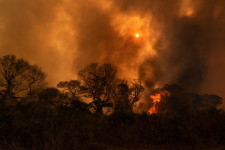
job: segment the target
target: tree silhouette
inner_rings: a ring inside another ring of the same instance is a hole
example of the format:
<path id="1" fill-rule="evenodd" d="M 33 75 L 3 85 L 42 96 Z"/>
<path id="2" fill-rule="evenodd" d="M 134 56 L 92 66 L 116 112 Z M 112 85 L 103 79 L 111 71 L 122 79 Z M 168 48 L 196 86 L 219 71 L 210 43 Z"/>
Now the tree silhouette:
<path id="1" fill-rule="evenodd" d="M 69 81 L 62 81 L 57 84 L 57 88 L 61 88 L 65 90 L 66 91 L 62 94 L 64 94 L 64 98 L 62 98 L 66 101 L 65 104 L 67 106 L 72 107 L 82 110 L 88 110 L 88 104 L 84 103 L 82 100 L 80 95 L 83 94 L 83 89 L 82 91 L 83 87 L 80 85 L 80 81 L 76 80 L 71 80 Z"/>
<path id="2" fill-rule="evenodd" d="M 203 101 L 202 99 L 203 107 L 206 111 L 207 110 L 216 109 L 217 106 L 221 104 L 222 104 L 222 100 L 223 100 L 222 98 L 216 95 L 214 95 L 204 94 L 202 97 Z"/>
<path id="3" fill-rule="evenodd" d="M 114 66 L 110 64 L 104 64 L 100 65 L 96 63 L 93 63 L 87 66 L 78 73 L 81 83 L 83 87 L 82 91 L 84 92 L 84 96 L 92 98 L 92 103 L 91 101 L 90 106 L 94 109 L 97 114 L 102 114 L 103 112 L 102 108 L 107 107 L 112 107 L 112 103 L 111 101 L 113 94 L 113 86 L 115 79 L 116 74 L 118 69 Z"/>
<path id="4" fill-rule="evenodd" d="M 132 86 L 129 86 L 127 83 L 127 81 L 119 81 L 119 82 L 113 92 L 114 94 L 113 98 L 114 100 L 114 112 L 119 113 L 131 113 L 133 111 L 133 107 L 136 102 L 140 100 L 141 94 L 144 90 L 144 89 L 141 83 L 136 81 L 133 84 L 132 82 Z"/>
<path id="5" fill-rule="evenodd" d="M 2 89 L 3 96 L 5 99 L 15 97 L 16 94 L 23 91 L 27 90 L 31 93 L 33 87 L 39 85 L 44 80 L 46 76 L 45 75 L 38 66 L 34 65 L 30 65 L 28 62 L 23 59 L 17 59 L 15 55 L 7 55 L 0 58 L 0 86 Z"/>
<path id="6" fill-rule="evenodd" d="M 176 84 L 174 84 L 168 85 L 168 84 L 161 88 L 154 89 L 152 93 L 160 93 L 160 91 L 168 91 L 169 93 L 169 95 L 161 95 L 161 100 L 158 104 L 157 102 L 158 109 L 158 113 L 163 113 L 167 112 L 171 113 L 175 113 L 183 111 L 194 112 L 202 110 L 208 111 L 209 110 L 216 109 L 218 105 L 222 104 L 222 98 L 216 95 L 212 95 L 206 94 L 202 95 L 195 93 L 191 93 L 187 92 Z"/>
<path id="7" fill-rule="evenodd" d="M 53 88 L 46 88 L 42 90 L 39 94 L 39 99 L 41 104 L 43 104 L 47 106 L 51 105 L 54 106 L 58 106 L 56 105 L 60 102 L 59 100 L 62 96 L 61 92 L 56 88 L 52 87 Z"/>
<path id="8" fill-rule="evenodd" d="M 69 81 L 62 81 L 57 84 L 57 88 L 61 88 L 67 91 L 66 92 L 66 93 L 70 99 L 78 100 L 80 97 L 79 95 L 82 93 L 80 82 L 77 80 L 71 80 Z"/>

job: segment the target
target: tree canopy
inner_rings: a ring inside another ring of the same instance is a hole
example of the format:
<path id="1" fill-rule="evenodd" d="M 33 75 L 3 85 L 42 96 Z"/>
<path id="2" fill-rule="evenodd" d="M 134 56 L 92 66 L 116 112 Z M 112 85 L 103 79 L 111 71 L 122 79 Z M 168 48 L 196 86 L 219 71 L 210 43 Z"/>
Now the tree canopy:
<path id="1" fill-rule="evenodd" d="M 103 113 L 103 108 L 106 107 L 112 107 L 112 103 L 111 101 L 113 94 L 113 86 L 114 82 L 116 79 L 117 68 L 114 66 L 110 64 L 104 64 L 100 65 L 96 63 L 93 63 L 87 66 L 78 73 L 80 81 L 83 86 L 83 93 L 84 91 L 86 97 L 90 97 L 94 100 L 90 103 L 90 106 L 94 109 L 96 113 Z"/>
<path id="2" fill-rule="evenodd" d="M 7 55 L 0 58 L 0 82 L 1 92 L 4 98 L 8 98 L 15 97 L 16 94 L 27 90 L 31 93 L 33 88 L 36 86 L 40 85 L 44 80 L 46 76 L 37 65 L 31 65 L 26 61 L 23 59 L 17 59 L 15 55 Z"/>

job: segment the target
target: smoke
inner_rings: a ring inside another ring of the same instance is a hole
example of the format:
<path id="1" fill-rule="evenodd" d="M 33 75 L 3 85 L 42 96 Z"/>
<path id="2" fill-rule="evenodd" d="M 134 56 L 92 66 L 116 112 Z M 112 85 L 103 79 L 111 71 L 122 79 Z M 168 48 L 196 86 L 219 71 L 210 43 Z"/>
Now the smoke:
<path id="1" fill-rule="evenodd" d="M 154 88 L 173 83 L 177 84 L 190 91 L 197 92 L 209 92 L 225 97 L 224 92 L 225 79 L 223 80 L 225 73 L 224 49 L 225 45 L 224 41 L 225 37 L 225 2 L 222 0 L 200 0 L 196 1 L 192 0 L 172 0 L 168 1 L 158 0 L 140 0 L 136 1 L 130 0 L 89 0 L 85 1 L 73 0 L 41 0 L 37 1 L 27 0 L 22 1 L 14 0 L 7 1 L 0 0 L 0 56 L 5 55 L 9 53 L 13 53 L 28 60 L 29 62 L 38 64 L 48 75 L 48 80 L 49 84 L 54 86 L 60 81 L 76 78 L 76 73 L 82 68 L 91 62 L 108 63 L 112 63 L 118 66 L 119 70 L 119 77 L 131 80 L 138 77 L 145 84 L 146 90 L 146 97 L 149 97 L 149 91 Z M 140 33 L 140 38 L 134 38 L 136 33 Z"/>
<path id="2" fill-rule="evenodd" d="M 153 78 L 149 79 L 157 82 L 162 82 L 161 77 L 165 77 L 167 79 L 169 74 L 171 82 L 175 82 L 189 89 L 198 88 L 202 83 L 208 70 L 208 60 L 211 54 L 218 50 L 219 44 L 224 48 L 224 43 L 217 43 L 225 38 L 223 34 L 225 30 L 222 26 L 224 25 L 224 13 L 223 8 L 225 5 L 225 1 L 218 1 L 214 2 L 210 1 L 198 1 L 198 2 L 183 0 L 175 0 L 166 2 L 162 1 L 146 1 L 144 0 L 131 2 L 128 0 L 126 1 L 118 1 L 120 7 L 125 13 L 137 12 L 141 14 L 149 13 L 152 17 L 152 23 L 150 28 L 157 30 L 159 35 L 153 47 L 157 51 L 157 55 L 154 59 L 150 58 L 143 63 L 146 68 L 148 68 L 147 63 L 151 67 L 153 67 Z M 142 78 L 143 73 L 143 69 L 141 66 L 140 73 L 140 78 Z M 185 6 L 189 8 L 184 8 Z M 164 75 L 159 75 L 160 73 Z"/>
<path id="3" fill-rule="evenodd" d="M 133 79 L 136 71 L 137 63 L 138 49 L 143 45 L 141 41 L 135 41 L 133 34 L 127 34 L 126 32 L 120 33 L 118 27 L 121 23 L 116 23 L 121 19 L 117 11 L 112 9 L 109 2 L 90 0 L 86 2 L 69 0 L 54 0 L 46 1 L 42 0 L 37 2 L 35 1 L 24 1 L 22 2 L 15 0 L 8 1 L 0 0 L 0 37 L 1 41 L 0 46 L 0 56 L 10 53 L 16 54 L 18 57 L 22 57 L 33 63 L 38 63 L 48 75 L 48 81 L 51 85 L 55 85 L 62 80 L 68 80 L 72 78 L 76 78 L 76 73 L 83 67 L 92 62 L 97 62 L 102 63 L 106 62 L 113 63 L 120 67 L 121 77 L 125 78 L 130 75 Z"/>
<path id="4" fill-rule="evenodd" d="M 70 68 L 71 64 L 68 60 L 72 59 L 71 54 L 72 56 L 73 52 L 71 52 L 72 45 L 70 45 L 72 32 L 68 31 L 66 27 L 68 23 L 67 18 L 64 18 L 63 14 L 63 10 L 62 1 L 58 0 L 57 1 L 53 0 L 47 1 L 43 0 L 37 1 L 32 1 L 24 0 L 26 1 L 10 0 L 11 1 L 0 0 L 0 41 L 1 39 L 0 48 L 0 55 L 12 54 L 16 54 L 17 57 L 21 57 L 27 60 L 33 64 L 37 64 L 42 67 L 44 71 L 48 73 L 48 79 L 49 83 L 54 84 L 58 81 L 61 76 L 68 77 L 68 68 Z"/>
<path id="5" fill-rule="evenodd" d="M 114 65 L 119 66 L 120 72 L 122 77 L 126 77 L 134 72 L 133 68 L 135 68 L 136 62 L 138 55 L 138 50 L 140 49 L 142 42 L 136 42 L 132 34 L 122 35 L 116 28 L 113 21 L 114 15 L 117 15 L 119 13 L 116 11 L 111 9 L 101 8 L 97 5 L 91 1 L 88 3 L 81 3 L 78 9 L 79 14 L 75 17 L 80 19 L 77 22 L 73 22 L 77 29 L 77 50 L 76 55 L 74 61 L 74 67 L 78 70 L 82 69 L 86 65 L 91 62 L 109 63 L 113 63 Z M 80 16 L 82 13 L 82 17 Z"/>
<path id="6" fill-rule="evenodd" d="M 126 13 L 132 13 L 136 12 L 143 15 L 148 14 L 152 17 L 150 27 L 148 27 L 158 32 L 157 38 L 153 44 L 153 48 L 157 54 L 155 57 L 146 58 L 139 68 L 139 77 L 146 85 L 147 89 L 151 89 L 162 86 L 166 83 L 175 83 L 189 91 L 194 92 L 214 92 L 224 97 L 223 91 L 219 90 L 224 82 L 222 80 L 222 73 L 224 76 L 224 71 L 220 71 L 223 67 L 225 63 L 222 59 L 220 55 L 224 55 L 224 51 L 221 49 L 225 48 L 225 43 L 221 41 L 225 40 L 225 27 L 224 29 L 225 21 L 225 10 L 224 12 L 225 2 L 221 0 L 215 1 L 207 1 L 203 0 L 197 1 L 185 0 L 161 1 L 156 1 L 152 0 L 148 1 L 143 0 L 139 1 L 118 1 L 119 7 Z M 220 77 L 217 79 L 213 78 L 216 74 Z M 149 97 L 149 92 L 144 96 Z"/>

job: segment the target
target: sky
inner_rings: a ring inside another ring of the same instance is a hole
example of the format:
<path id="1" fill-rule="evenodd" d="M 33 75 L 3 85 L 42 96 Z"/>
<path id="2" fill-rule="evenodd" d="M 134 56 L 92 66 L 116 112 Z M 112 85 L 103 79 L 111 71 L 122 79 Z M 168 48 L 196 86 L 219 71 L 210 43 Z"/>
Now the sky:
<path id="1" fill-rule="evenodd" d="M 58 82 L 77 78 L 76 74 L 81 69 L 90 63 L 94 62 L 103 63 L 112 63 L 118 67 L 118 77 L 129 80 L 138 79 L 143 83 L 147 91 L 164 85 L 173 83 L 178 84 L 188 91 L 201 93 L 216 94 L 225 98 L 225 32 L 225 0 L 171 0 L 167 1 L 163 0 L 56 0 L 0 0 L 0 56 L 10 54 L 14 54 L 19 58 L 23 58 L 27 60 L 32 64 L 36 64 L 41 67 L 43 71 L 47 73 L 47 81 L 50 86 L 55 86 Z M 135 34 L 139 34 L 138 39 Z"/>

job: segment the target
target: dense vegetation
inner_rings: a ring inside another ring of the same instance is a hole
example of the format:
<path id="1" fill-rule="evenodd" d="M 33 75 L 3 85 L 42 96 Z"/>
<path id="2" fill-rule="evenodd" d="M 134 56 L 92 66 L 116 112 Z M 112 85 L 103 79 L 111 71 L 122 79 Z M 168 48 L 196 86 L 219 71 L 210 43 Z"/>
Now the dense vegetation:
<path id="1" fill-rule="evenodd" d="M 151 114 L 144 112 L 140 114 L 133 112 L 133 108 L 136 102 L 138 102 L 144 89 L 141 83 L 136 81 L 130 85 L 127 81 L 116 79 L 117 68 L 110 64 L 90 64 L 78 73 L 79 80 L 63 81 L 58 83 L 57 88 L 46 87 L 44 83 L 45 75 L 38 66 L 32 65 L 22 59 L 18 59 L 13 55 L 8 55 L 0 58 L 0 138 L 0 149 L 68 149 L 117 149 L 121 148 L 128 149 L 162 149 L 166 148 L 171 149 L 194 149 L 192 148 L 206 149 L 214 148 L 223 149 L 225 141 L 225 112 L 216 107 L 223 102 L 221 98 L 215 95 L 202 95 L 186 93 L 180 88 L 174 85 L 167 85 L 160 89 L 155 89 L 152 93 L 162 90 L 166 90 L 171 93 L 169 97 L 164 97 L 165 102 L 158 106 L 160 114 Z M 171 106 L 173 103 L 180 104 L 175 107 L 165 107 L 165 105 Z M 84 99 L 90 100 L 90 103 L 85 103 Z"/>

